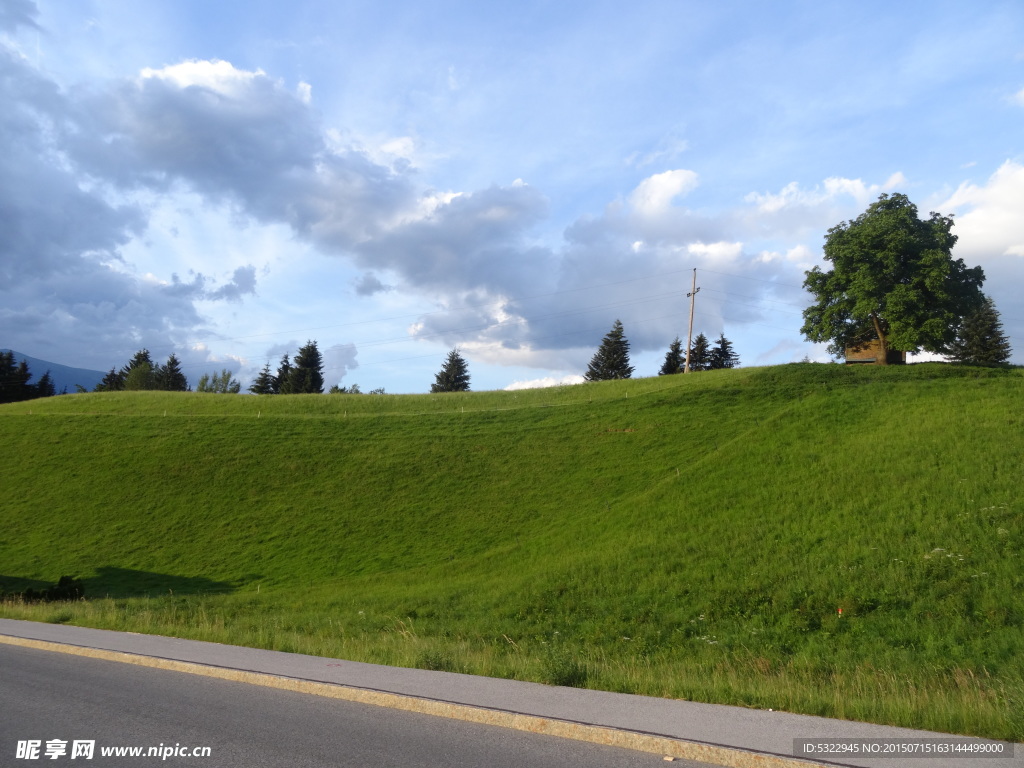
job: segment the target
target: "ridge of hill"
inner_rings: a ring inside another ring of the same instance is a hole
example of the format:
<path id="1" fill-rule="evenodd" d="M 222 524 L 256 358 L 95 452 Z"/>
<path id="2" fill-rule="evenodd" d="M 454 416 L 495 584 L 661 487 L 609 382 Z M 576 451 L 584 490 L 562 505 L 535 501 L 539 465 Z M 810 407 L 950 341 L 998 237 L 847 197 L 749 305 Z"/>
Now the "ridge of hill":
<path id="1" fill-rule="evenodd" d="M 1024 463 L 1020 408 L 1024 377 L 1019 369 L 927 364 L 883 368 L 797 364 L 519 391 L 420 395 L 252 396 L 144 392 L 85 394 L 0 406 L 0 456 L 5 470 L 0 516 L 0 589 L 19 590 L 70 575 L 83 577 L 89 601 L 56 605 L 1 604 L 0 615 L 173 635 L 362 660 L 761 707 L 1019 740 L 1024 736 L 1024 624 L 1020 471 Z"/>

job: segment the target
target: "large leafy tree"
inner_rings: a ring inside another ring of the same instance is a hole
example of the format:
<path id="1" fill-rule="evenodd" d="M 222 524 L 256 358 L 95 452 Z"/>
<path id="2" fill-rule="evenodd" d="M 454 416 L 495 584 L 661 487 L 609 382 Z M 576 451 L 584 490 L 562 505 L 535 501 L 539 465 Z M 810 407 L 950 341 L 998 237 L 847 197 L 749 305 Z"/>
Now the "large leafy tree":
<path id="1" fill-rule="evenodd" d="M 631 378 L 634 368 L 630 363 L 629 353 L 630 345 L 624 334 L 624 329 L 621 321 L 617 319 L 609 333 L 605 335 L 600 346 L 589 364 L 588 369 L 584 375 L 585 380 L 594 381 Z"/>
<path id="2" fill-rule="evenodd" d="M 457 348 L 453 348 L 449 353 L 441 369 L 435 376 L 435 383 L 431 385 L 430 391 L 434 393 L 441 392 L 453 392 L 470 391 L 470 377 L 467 363 Z"/>
<path id="3" fill-rule="evenodd" d="M 979 364 L 1003 364 L 1009 361 L 1012 350 L 1008 337 L 1004 334 L 999 314 L 992 299 L 986 295 L 980 307 L 964 318 L 957 331 L 956 337 L 950 348 L 949 356 L 952 361 Z"/>
<path id="4" fill-rule="evenodd" d="M 227 369 L 222 369 L 220 373 L 204 374 L 199 379 L 196 391 L 202 393 L 231 394 L 238 394 L 240 391 L 240 383 L 232 377 L 232 373 Z"/>
<path id="5" fill-rule="evenodd" d="M 323 365 L 322 358 L 315 341 L 308 341 L 306 345 L 300 348 L 293 362 L 293 367 L 289 373 L 290 387 L 290 393 L 301 394 L 323 393 Z"/>
<path id="6" fill-rule="evenodd" d="M 677 336 L 670 345 L 668 352 L 666 354 L 664 363 L 659 371 L 658 375 L 669 375 L 683 372 L 685 365 L 685 356 L 682 350 L 680 338 Z"/>
<path id="7" fill-rule="evenodd" d="M 149 390 L 156 389 L 156 374 L 151 363 L 147 362 L 142 362 L 129 370 L 126 374 L 124 380 L 124 389 L 129 391 L 142 390 Z"/>
<path id="8" fill-rule="evenodd" d="M 933 212 L 927 220 L 920 220 L 916 206 L 903 194 L 883 195 L 855 220 L 841 223 L 827 231 L 823 257 L 833 265 L 827 272 L 816 266 L 806 273 L 804 286 L 814 297 L 814 303 L 804 311 L 803 334 L 812 342 L 829 342 L 829 352 L 839 357 L 848 346 L 875 339 L 880 343 L 880 362 L 886 363 L 888 350 L 945 353 L 954 340 L 961 319 L 981 305 L 984 274 L 980 267 L 967 268 L 962 259 L 952 259 L 951 251 L 958 238 L 952 234 L 953 219 Z"/>
<path id="9" fill-rule="evenodd" d="M 735 351 L 732 342 L 725 337 L 723 332 L 719 338 L 711 349 L 708 356 L 708 369 L 713 370 L 724 369 L 736 367 L 739 363 L 739 356 Z"/>

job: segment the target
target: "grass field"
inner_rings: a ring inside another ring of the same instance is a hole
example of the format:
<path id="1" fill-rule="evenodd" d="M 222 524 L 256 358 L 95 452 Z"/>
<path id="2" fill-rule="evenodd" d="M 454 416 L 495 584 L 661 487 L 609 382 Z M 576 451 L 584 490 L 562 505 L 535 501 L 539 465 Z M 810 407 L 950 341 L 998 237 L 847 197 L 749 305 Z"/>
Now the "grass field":
<path id="1" fill-rule="evenodd" d="M 799 364 L 524 391 L 436 395 L 230 396 L 177 393 L 89 393 L 0 406 L 0 586 L 12 592 L 77 574 L 86 581 L 87 601 L 38 605 L 0 604 L 2 616 L 181 636 L 353 659 L 792 711 L 1023 741 L 1024 737 L 1024 537 L 1020 500 L 1024 452 L 1021 371 L 932 364 L 885 368 Z"/>

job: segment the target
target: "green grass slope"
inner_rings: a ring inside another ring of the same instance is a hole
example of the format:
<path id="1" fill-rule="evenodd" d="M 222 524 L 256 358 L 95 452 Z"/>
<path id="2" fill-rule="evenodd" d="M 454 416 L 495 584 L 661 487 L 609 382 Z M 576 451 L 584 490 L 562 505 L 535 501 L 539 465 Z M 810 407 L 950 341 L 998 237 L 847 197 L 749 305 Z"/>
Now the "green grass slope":
<path id="1" fill-rule="evenodd" d="M 0 586 L 12 591 L 77 574 L 85 580 L 88 601 L 47 605 L 0 604 L 0 615 L 175 635 L 356 659 L 843 717 L 1024 741 L 1021 478 L 1024 461 L 1021 371 L 931 364 L 883 369 L 807 364 L 592 384 L 535 391 L 409 396 L 223 396 L 175 392 L 73 395 L 0 407 Z"/>

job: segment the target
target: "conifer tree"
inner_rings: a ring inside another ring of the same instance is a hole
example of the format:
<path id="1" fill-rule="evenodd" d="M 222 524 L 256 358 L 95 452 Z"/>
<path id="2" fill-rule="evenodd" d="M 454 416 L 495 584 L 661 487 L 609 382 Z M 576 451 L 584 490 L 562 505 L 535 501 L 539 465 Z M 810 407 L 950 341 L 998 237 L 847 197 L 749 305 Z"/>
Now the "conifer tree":
<path id="1" fill-rule="evenodd" d="M 276 376 L 274 378 L 274 394 L 288 394 L 292 393 L 290 376 L 292 368 L 288 353 L 285 353 L 279 365 Z"/>
<path id="2" fill-rule="evenodd" d="M 324 381 L 322 358 L 315 341 L 307 341 L 307 344 L 300 348 L 294 360 L 292 368 L 289 374 L 290 385 L 290 392 L 296 394 L 322 394 Z"/>
<path id="3" fill-rule="evenodd" d="M 124 377 L 121 372 L 113 367 L 94 388 L 94 392 L 113 391 L 122 391 L 124 388 Z"/>
<path id="4" fill-rule="evenodd" d="M 704 371 L 709 369 L 710 361 L 710 355 L 709 342 L 702 332 L 695 339 L 691 347 L 689 359 L 689 367 L 690 371 Z"/>
<path id="5" fill-rule="evenodd" d="M 131 370 L 144 364 L 148 364 L 152 367 L 152 360 L 148 349 L 143 348 L 134 354 L 131 360 L 121 369 L 121 373 L 127 375 Z"/>
<path id="6" fill-rule="evenodd" d="M 33 397 L 46 397 L 55 396 L 56 392 L 49 370 L 48 369 L 34 386 L 35 392 Z"/>
<path id="7" fill-rule="evenodd" d="M 671 344 L 667 353 L 662 367 L 657 375 L 669 375 L 683 372 L 685 365 L 685 356 L 682 350 L 680 338 L 677 336 Z"/>
<path id="8" fill-rule="evenodd" d="M 30 383 L 32 376 L 26 360 L 16 363 L 13 351 L 1 351 L 0 356 L 0 403 L 15 402 L 56 395 L 55 387 L 49 370 L 35 383 Z"/>
<path id="9" fill-rule="evenodd" d="M 739 356 L 735 352 L 732 343 L 722 333 L 714 346 L 709 353 L 709 359 L 708 370 L 716 370 L 736 367 L 739 362 Z"/>
<path id="10" fill-rule="evenodd" d="M 597 381 L 615 379 L 630 379 L 634 370 L 629 361 L 629 341 L 625 338 L 622 322 L 617 319 L 612 328 L 602 341 L 601 345 L 592 359 L 584 376 L 586 381 Z"/>
<path id="11" fill-rule="evenodd" d="M 274 394 L 275 387 L 273 373 L 272 375 L 269 360 L 248 389 L 249 393 L 261 395 Z"/>
<path id="12" fill-rule="evenodd" d="M 470 391 L 470 377 L 467 363 L 460 353 L 459 348 L 454 348 L 449 353 L 441 370 L 435 376 L 435 383 L 431 385 L 430 391 L 434 393 L 443 392 L 453 392 Z"/>
<path id="13" fill-rule="evenodd" d="M 167 391 L 188 391 L 188 384 L 187 379 L 181 370 L 180 362 L 173 353 L 169 356 L 166 365 L 157 365 L 154 377 L 156 389 Z"/>
<path id="14" fill-rule="evenodd" d="M 1009 360 L 1012 352 L 1008 337 L 1003 333 L 1002 324 L 993 300 L 988 296 L 984 296 L 982 304 L 978 309 L 965 317 L 957 330 L 956 338 L 950 347 L 949 358 L 956 362 L 990 365 L 1003 364 Z"/>
<path id="15" fill-rule="evenodd" d="M 0 402 L 16 402 L 31 399 L 36 396 L 34 389 L 29 383 L 31 376 L 27 363 L 24 359 L 19 363 L 15 363 L 14 353 L 9 351 L 0 353 Z"/>

